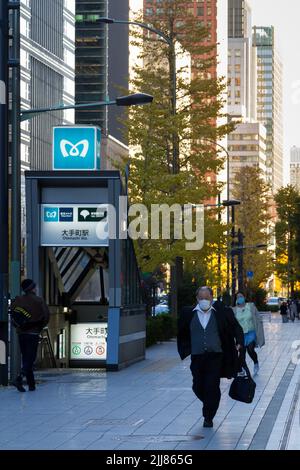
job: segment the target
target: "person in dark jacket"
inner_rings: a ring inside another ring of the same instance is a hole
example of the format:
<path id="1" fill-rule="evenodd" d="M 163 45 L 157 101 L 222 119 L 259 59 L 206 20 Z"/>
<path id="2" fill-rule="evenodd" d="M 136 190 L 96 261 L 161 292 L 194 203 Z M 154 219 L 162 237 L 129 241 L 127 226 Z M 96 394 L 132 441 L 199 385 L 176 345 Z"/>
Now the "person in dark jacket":
<path id="1" fill-rule="evenodd" d="M 178 328 L 177 345 L 179 354 L 182 360 L 191 355 L 191 370 L 193 378 L 193 390 L 198 399 L 203 402 L 204 427 L 213 427 L 213 419 L 217 412 L 221 398 L 220 381 L 221 377 L 232 378 L 240 371 L 239 352 L 243 350 L 244 336 L 243 331 L 235 317 L 231 308 L 225 306 L 220 302 L 213 303 L 213 293 L 211 288 L 205 286 L 198 289 L 196 293 L 197 307 L 187 307 L 183 309 L 178 321 Z"/>
<path id="2" fill-rule="evenodd" d="M 288 322 L 288 306 L 286 302 L 282 302 L 282 304 L 280 306 L 280 313 L 282 317 L 282 322 L 284 323 Z"/>
<path id="3" fill-rule="evenodd" d="M 25 279 L 21 285 L 24 295 L 16 297 L 11 306 L 12 318 L 25 316 L 27 321 L 16 323 L 15 324 L 19 338 L 19 341 L 22 359 L 22 368 L 20 373 L 13 383 L 20 392 L 26 391 L 23 385 L 23 378 L 25 375 L 30 392 L 35 390 L 35 382 L 33 368 L 37 353 L 40 332 L 49 323 L 49 310 L 47 305 L 44 300 L 36 295 L 36 285 L 32 279 Z"/>

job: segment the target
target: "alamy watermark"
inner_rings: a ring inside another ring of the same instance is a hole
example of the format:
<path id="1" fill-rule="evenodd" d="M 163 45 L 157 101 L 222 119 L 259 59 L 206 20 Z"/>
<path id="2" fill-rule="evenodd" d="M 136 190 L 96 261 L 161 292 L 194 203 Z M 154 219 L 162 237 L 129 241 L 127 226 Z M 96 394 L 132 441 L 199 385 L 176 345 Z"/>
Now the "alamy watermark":
<path id="1" fill-rule="evenodd" d="M 300 340 L 295 340 L 292 344 L 291 349 L 292 347 L 293 352 L 292 354 L 292 358 L 291 360 L 294 365 L 299 365 L 300 363 Z"/>
<path id="2" fill-rule="evenodd" d="M 109 239 L 126 239 L 129 237 L 134 240 L 142 239 L 143 240 L 185 240 L 185 250 L 192 251 L 202 250 L 204 243 L 204 206 L 201 204 L 197 205 L 191 204 L 174 204 L 170 206 L 166 204 L 151 204 L 150 208 L 142 204 L 133 204 L 128 207 L 128 198 L 125 196 L 119 196 L 119 207 L 117 211 L 114 205 L 107 204 L 107 214 L 108 220 L 107 227 Z M 103 222 L 99 222 L 96 232 L 99 238 L 103 238 Z M 103 205 L 99 207 L 99 211 L 103 211 Z"/>

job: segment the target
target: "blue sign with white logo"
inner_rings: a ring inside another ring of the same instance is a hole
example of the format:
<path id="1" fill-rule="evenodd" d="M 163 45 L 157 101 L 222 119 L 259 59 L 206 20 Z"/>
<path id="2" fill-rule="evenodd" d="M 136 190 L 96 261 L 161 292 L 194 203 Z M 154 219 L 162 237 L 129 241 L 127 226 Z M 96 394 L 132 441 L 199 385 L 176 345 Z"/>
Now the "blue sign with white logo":
<path id="1" fill-rule="evenodd" d="M 58 222 L 59 220 L 59 210 L 58 208 L 50 207 L 44 207 L 44 222 Z"/>
<path id="2" fill-rule="evenodd" d="M 62 222 L 73 222 L 73 208 L 60 208 L 59 211 L 59 221 Z"/>
<path id="3" fill-rule="evenodd" d="M 248 271 L 247 274 L 247 278 L 252 279 L 254 276 L 254 272 L 252 271 Z"/>
<path id="4" fill-rule="evenodd" d="M 100 158 L 101 136 L 101 132 L 98 127 L 88 126 L 62 126 L 53 128 L 53 170 L 95 170 L 100 169 Z"/>

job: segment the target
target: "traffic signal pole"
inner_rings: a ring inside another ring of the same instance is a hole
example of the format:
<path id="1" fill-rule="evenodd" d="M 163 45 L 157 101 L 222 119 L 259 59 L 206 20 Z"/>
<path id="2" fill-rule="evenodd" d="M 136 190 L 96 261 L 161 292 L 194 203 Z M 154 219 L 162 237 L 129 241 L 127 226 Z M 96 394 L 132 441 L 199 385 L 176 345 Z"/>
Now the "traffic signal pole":
<path id="1" fill-rule="evenodd" d="M 9 236 L 8 225 L 8 31 L 8 0 L 1 0 L 0 3 L 0 385 L 8 385 L 8 243 Z"/>

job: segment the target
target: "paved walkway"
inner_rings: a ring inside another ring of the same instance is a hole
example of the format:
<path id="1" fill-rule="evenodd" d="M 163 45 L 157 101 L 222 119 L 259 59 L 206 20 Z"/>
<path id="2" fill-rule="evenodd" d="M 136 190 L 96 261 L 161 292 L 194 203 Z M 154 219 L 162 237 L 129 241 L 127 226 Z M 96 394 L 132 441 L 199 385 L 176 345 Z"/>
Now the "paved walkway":
<path id="1" fill-rule="evenodd" d="M 259 353 L 261 368 L 256 380 L 257 384 L 255 400 L 249 405 L 235 402 L 228 397 L 229 380 L 222 381 L 222 397 L 220 409 L 214 421 L 214 429 L 202 429 L 201 405 L 191 390 L 191 378 L 188 359 L 182 363 L 178 357 L 175 342 L 161 344 L 147 349 L 147 359 L 120 372 L 108 373 L 104 371 L 44 371 L 38 374 L 39 383 L 37 392 L 18 393 L 13 387 L 0 388 L 0 449 L 116 449 L 187 450 L 210 449 L 300 449 L 300 376 L 300 366 L 292 363 L 292 342 L 300 339 L 300 322 L 282 324 L 275 315 L 270 322 L 265 322 L 267 344 Z"/>

